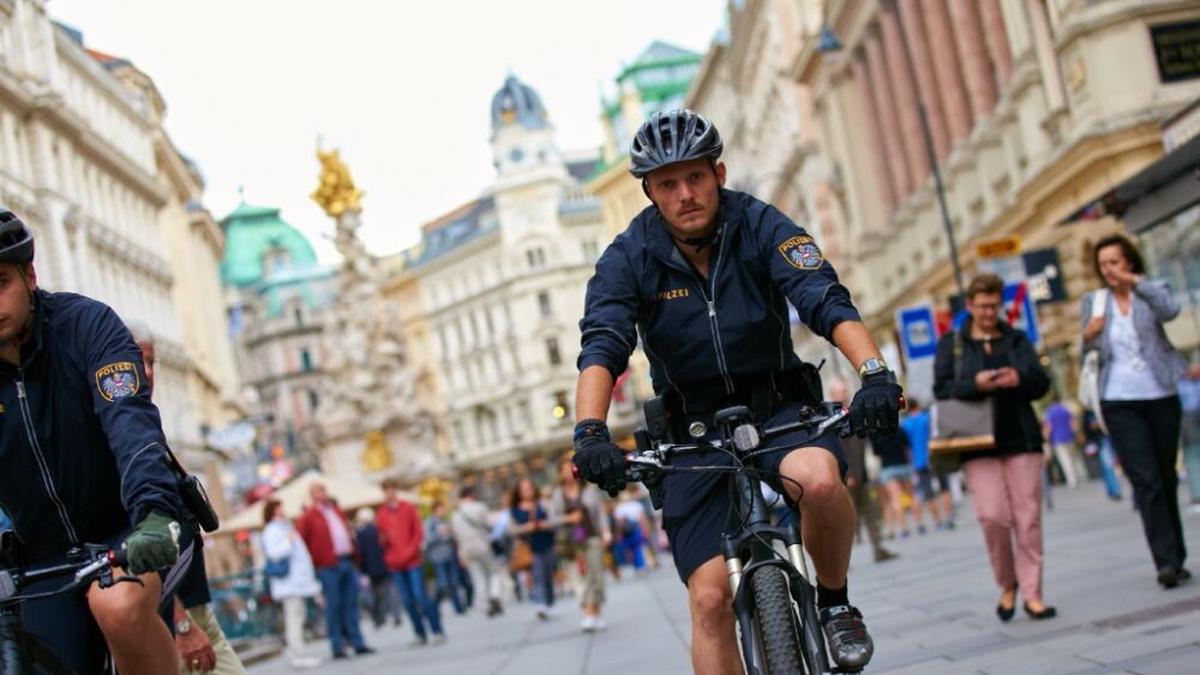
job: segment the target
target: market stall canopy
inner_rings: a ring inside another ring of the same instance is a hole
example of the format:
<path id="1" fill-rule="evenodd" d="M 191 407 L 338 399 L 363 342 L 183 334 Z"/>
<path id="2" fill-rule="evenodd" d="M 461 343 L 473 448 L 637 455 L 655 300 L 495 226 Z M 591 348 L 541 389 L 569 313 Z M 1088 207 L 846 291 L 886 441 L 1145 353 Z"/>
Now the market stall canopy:
<path id="1" fill-rule="evenodd" d="M 284 512 L 290 518 L 298 517 L 311 501 L 309 491 L 312 483 L 323 482 L 329 494 L 347 514 L 359 508 L 374 506 L 382 503 L 384 498 L 382 488 L 375 483 L 327 476 L 318 471 L 312 470 L 303 474 L 271 494 L 270 498 L 280 501 Z M 232 534 L 240 530 L 263 528 L 261 501 L 222 522 L 217 534 Z M 399 499 L 416 504 L 421 501 L 418 495 L 404 491 L 398 491 Z"/>

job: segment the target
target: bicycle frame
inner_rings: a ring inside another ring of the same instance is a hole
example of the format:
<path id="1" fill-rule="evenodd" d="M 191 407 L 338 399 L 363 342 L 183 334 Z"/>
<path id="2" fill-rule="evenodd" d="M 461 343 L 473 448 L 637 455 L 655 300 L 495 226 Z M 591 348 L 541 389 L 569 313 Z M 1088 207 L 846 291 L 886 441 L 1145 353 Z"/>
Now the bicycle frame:
<path id="1" fill-rule="evenodd" d="M 744 471 L 734 474 L 737 512 L 746 514 L 744 524 L 738 532 L 722 534 L 722 550 L 733 595 L 733 608 L 740 630 L 741 647 L 749 675 L 758 675 L 764 672 L 760 642 L 754 617 L 755 601 L 749 586 L 740 581 L 761 567 L 776 566 L 787 575 L 792 597 L 801 613 L 800 626 L 812 626 L 811 621 L 817 621 L 815 609 L 815 590 L 809 580 L 799 523 L 776 526 L 772 525 L 767 505 L 762 493 L 762 482 Z M 801 652 L 810 673 L 830 673 L 825 646 L 820 631 L 802 630 L 798 636 L 803 642 Z M 781 558 L 772 545 L 775 541 L 783 542 L 787 552 L 787 558 Z"/>

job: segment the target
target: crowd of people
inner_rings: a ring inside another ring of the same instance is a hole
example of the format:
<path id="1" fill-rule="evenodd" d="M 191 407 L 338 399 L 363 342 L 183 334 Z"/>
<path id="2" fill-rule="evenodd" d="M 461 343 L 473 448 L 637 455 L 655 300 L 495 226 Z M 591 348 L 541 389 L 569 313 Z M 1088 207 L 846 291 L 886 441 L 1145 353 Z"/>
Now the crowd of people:
<path id="1" fill-rule="evenodd" d="M 324 630 L 334 660 L 373 653 L 359 626 L 364 615 L 378 629 L 402 626 L 405 616 L 415 636 L 409 646 L 441 645 L 448 640 L 442 609 L 462 615 L 479 607 L 489 619 L 512 613 L 513 603 L 530 607 L 523 614 L 545 622 L 560 616 L 561 599 L 572 596 L 579 609 L 580 631 L 603 631 L 606 578 L 620 579 L 623 573 L 644 574 L 657 565 L 661 539 L 648 494 L 641 488 L 632 486 L 613 500 L 574 476 L 569 452 L 558 461 L 556 480 L 540 486 L 528 477 L 520 478 L 494 509 L 478 500 L 474 486 L 462 486 L 454 503 L 415 504 L 402 498 L 396 481 L 383 482 L 384 503 L 345 514 L 321 482 L 311 484 L 308 504 L 295 519 L 287 517 L 279 501 L 268 497 L 262 504 L 264 526 L 260 541 L 270 598 L 280 605 L 287 655 L 294 668 L 314 668 L 322 662 L 304 650 L 306 634 L 312 634 L 308 609 L 310 602 L 322 608 Z"/>

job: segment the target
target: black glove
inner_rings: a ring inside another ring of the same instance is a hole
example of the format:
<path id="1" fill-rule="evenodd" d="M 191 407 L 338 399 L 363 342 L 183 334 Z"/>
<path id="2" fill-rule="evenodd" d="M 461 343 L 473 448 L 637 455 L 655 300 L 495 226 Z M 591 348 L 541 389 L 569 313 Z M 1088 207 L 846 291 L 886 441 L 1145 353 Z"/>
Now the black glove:
<path id="1" fill-rule="evenodd" d="M 583 479 L 594 483 L 613 496 L 626 486 L 626 472 L 625 453 L 620 447 L 611 442 L 609 433 L 605 423 L 601 420 L 589 419 L 580 422 L 576 425 L 574 435 L 574 453 L 573 462 Z"/>
<path id="2" fill-rule="evenodd" d="M 869 435 L 873 438 L 894 433 L 898 428 L 899 413 L 902 407 L 902 389 L 896 382 L 894 373 L 888 370 L 867 375 L 864 379 L 850 406 L 850 423 L 852 428 L 859 437 Z"/>

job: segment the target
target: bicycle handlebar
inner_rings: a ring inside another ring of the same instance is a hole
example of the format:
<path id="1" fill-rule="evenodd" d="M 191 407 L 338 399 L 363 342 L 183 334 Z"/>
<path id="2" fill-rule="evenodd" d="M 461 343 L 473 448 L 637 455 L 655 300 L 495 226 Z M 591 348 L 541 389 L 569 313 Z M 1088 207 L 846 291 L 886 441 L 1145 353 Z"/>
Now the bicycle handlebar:
<path id="1" fill-rule="evenodd" d="M 98 581 L 103 589 L 126 580 L 136 580 L 136 577 L 125 576 L 113 578 L 114 568 L 126 569 L 128 565 L 127 551 L 121 549 L 113 550 L 105 546 L 85 544 L 79 554 L 82 558 L 70 562 L 32 570 L 20 570 L 0 569 L 0 604 L 14 604 L 71 591 Z M 71 581 L 60 588 L 50 592 L 25 595 L 17 593 L 21 587 L 34 582 L 66 576 L 73 577 Z"/>

